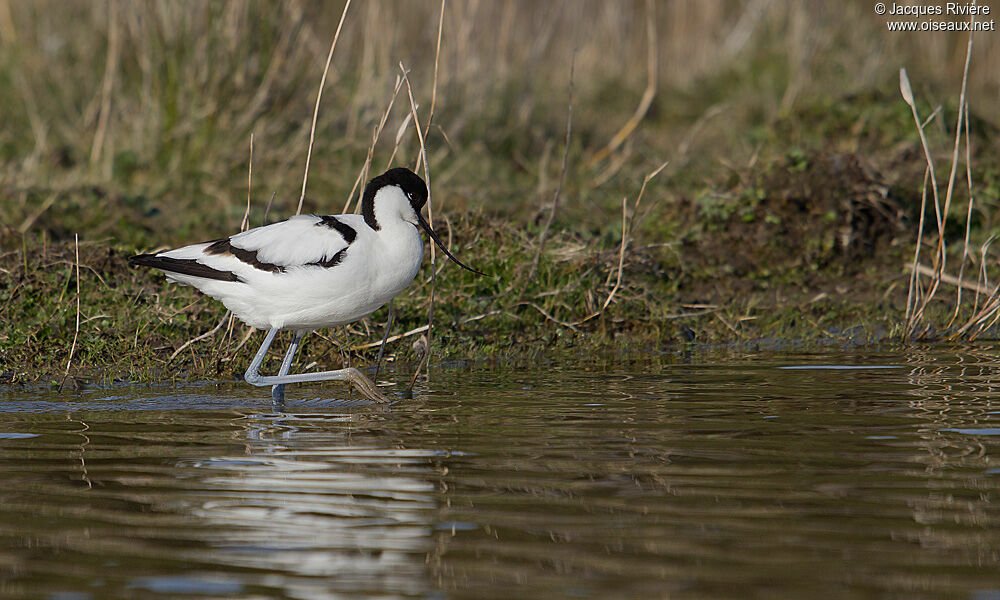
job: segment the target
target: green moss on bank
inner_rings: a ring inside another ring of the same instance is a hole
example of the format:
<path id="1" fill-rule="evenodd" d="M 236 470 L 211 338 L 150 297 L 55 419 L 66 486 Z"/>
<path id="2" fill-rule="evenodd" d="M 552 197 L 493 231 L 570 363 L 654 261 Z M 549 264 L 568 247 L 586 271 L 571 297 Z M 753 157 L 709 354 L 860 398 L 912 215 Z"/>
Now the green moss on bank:
<path id="1" fill-rule="evenodd" d="M 483 279 L 441 262 L 435 284 L 433 357 L 505 360 L 530 365 L 543 358 L 636 357 L 714 344 L 863 343 L 900 340 L 925 162 L 909 109 L 897 94 L 898 63 L 925 50 L 916 40 L 901 40 L 879 64 L 869 62 L 875 29 L 861 30 L 858 7 L 830 9 L 825 26 L 836 57 L 786 37 L 787 20 L 816 18 L 815 7 L 766 12 L 744 48 L 713 66 L 666 59 L 686 47 L 696 56 L 725 47 L 703 34 L 712 27 L 673 28 L 672 43 L 661 45 L 661 86 L 636 130 L 603 161 L 592 158 L 632 115 L 643 93 L 646 50 L 641 36 L 628 35 L 645 4 L 620 5 L 621 19 L 601 19 L 588 41 L 575 34 L 593 25 L 585 11 L 564 13 L 550 31 L 540 31 L 555 10 L 528 2 L 509 15 L 504 3 L 485 3 L 479 16 L 449 7 L 435 117 L 427 136 L 436 226 L 462 260 L 496 276 Z M 328 45 L 312 25 L 337 22 L 339 8 L 274 5 L 206 5 L 202 13 L 136 15 L 143 7 L 118 3 L 123 47 L 108 101 L 100 94 L 108 43 L 104 10 L 78 4 L 46 22 L 27 4 L 12 7 L 17 40 L 0 45 L 0 104 L 13 108 L 0 114 L 0 381 L 53 381 L 69 375 L 89 379 L 229 378 L 242 372 L 257 344 L 238 323 L 184 346 L 217 326 L 226 314 L 217 302 L 125 263 L 133 253 L 217 238 L 237 230 L 245 211 L 250 133 L 255 133 L 251 224 L 293 215 L 298 199 L 316 85 Z M 352 14 L 321 112 L 304 211 L 340 213 L 368 151 L 371 131 L 389 102 L 400 53 L 406 53 L 417 102 L 430 103 L 438 2 L 393 4 L 393 11 Z M 971 157 L 976 206 L 972 214 L 973 249 L 999 232 L 1000 163 L 995 126 L 973 104 Z M 336 367 L 346 346 L 355 363 L 372 359 L 384 312 L 343 332 L 312 336 L 300 355 L 301 364 Z M 410 108 L 401 94 L 374 154 L 375 172 L 390 162 L 412 165 L 418 150 L 412 134 L 392 143 Z M 397 298 L 395 334 L 427 324 L 430 267 L 427 263 L 415 283 Z M 941 182 L 946 181 L 956 103 L 946 99 L 928 130 Z M 968 193 L 958 185 L 947 235 L 949 271 L 959 263 Z M 921 115 L 931 115 L 927 88 L 957 90 L 951 73 L 913 71 Z M 498 57 L 492 30 L 461 38 L 462 25 L 502 19 L 510 18 L 508 53 Z M 573 130 L 564 178 L 561 169 L 571 61 L 575 55 Z M 673 18 L 724 18 L 705 8 L 661 6 L 662 31 Z M 945 288 L 925 319 L 943 329 L 950 319 L 953 288 Z M 560 179 L 561 198 L 535 274 L 530 272 Z M 389 348 L 397 361 L 415 361 L 411 335 Z M 644 177 L 667 159 L 670 163 L 636 202 Z M 636 41 L 616 56 L 606 48 L 607 39 Z M 974 98 L 986 97 L 991 84 L 971 82 Z M 393 52 L 364 45 L 376 33 Z M 77 282 L 74 234 L 80 234 L 80 278 Z M 103 110 L 110 110 L 104 139 L 97 136 Z M 82 324 L 74 346 L 78 297 Z M 867 64 L 861 75 L 845 66 Z"/>

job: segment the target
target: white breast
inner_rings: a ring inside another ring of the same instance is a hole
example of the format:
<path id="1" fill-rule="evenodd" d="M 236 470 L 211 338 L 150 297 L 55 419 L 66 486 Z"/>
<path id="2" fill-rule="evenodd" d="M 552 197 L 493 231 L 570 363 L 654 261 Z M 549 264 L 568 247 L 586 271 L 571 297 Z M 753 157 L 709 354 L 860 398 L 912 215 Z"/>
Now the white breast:
<path id="1" fill-rule="evenodd" d="M 240 319 L 253 327 L 268 329 L 273 327 L 305 331 L 354 322 L 374 312 L 408 286 L 419 271 L 423 254 L 423 241 L 416 227 L 401 220 L 386 224 L 378 232 L 367 226 L 360 215 L 342 215 L 337 218 L 355 231 L 356 237 L 348 244 L 334 231 L 318 225 L 320 217 L 300 217 L 235 236 L 230 241 L 244 250 L 256 251 L 256 258 L 267 265 L 278 266 L 280 270 L 264 270 L 231 254 L 213 255 L 205 253 L 208 244 L 199 244 L 164 253 L 173 258 L 190 258 L 219 270 L 235 273 L 239 281 L 225 281 L 168 273 L 169 279 L 194 286 L 208 295 L 218 299 Z M 340 250 L 344 252 L 338 263 L 332 266 L 320 266 L 317 262 L 330 259 Z"/>

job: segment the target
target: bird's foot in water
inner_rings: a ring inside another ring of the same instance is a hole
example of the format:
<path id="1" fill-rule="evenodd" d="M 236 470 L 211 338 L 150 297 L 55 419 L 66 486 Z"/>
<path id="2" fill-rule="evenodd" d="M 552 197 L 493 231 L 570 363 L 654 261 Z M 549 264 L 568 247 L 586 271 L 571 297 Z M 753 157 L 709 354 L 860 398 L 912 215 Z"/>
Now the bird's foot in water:
<path id="1" fill-rule="evenodd" d="M 382 393 L 373 381 L 355 368 L 349 368 L 345 370 L 345 379 L 351 383 L 361 394 L 370 400 L 377 403 L 387 403 L 391 400 Z"/>
<path id="2" fill-rule="evenodd" d="M 354 368 L 343 369 L 341 377 L 350 383 L 363 396 L 375 403 L 383 404 L 391 402 L 390 398 L 383 394 L 374 382 L 358 370 Z M 285 384 L 272 385 L 272 400 L 275 406 L 283 406 L 285 398 Z"/>

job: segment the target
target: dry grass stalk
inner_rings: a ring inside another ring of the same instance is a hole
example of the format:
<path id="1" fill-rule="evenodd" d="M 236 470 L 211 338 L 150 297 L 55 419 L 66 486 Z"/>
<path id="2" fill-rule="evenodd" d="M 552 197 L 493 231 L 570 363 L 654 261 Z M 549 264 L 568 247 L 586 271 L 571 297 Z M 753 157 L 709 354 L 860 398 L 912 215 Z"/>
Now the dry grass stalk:
<path id="1" fill-rule="evenodd" d="M 988 286 L 975 282 L 964 280 L 960 278 L 946 273 L 941 273 L 941 282 L 975 292 L 979 294 L 989 295 L 992 293 Z M 929 277 L 933 276 L 936 270 L 930 266 L 919 264 L 915 267 L 919 274 Z M 914 268 L 910 265 L 905 265 L 907 270 Z"/>
<path id="2" fill-rule="evenodd" d="M 412 120 L 412 113 L 408 112 L 403 121 L 397 130 L 397 131 L 392 152 L 384 167 L 387 169 L 392 165 L 399 150 L 400 144 Z"/>
<path id="3" fill-rule="evenodd" d="M 587 161 L 586 166 L 590 167 L 603 160 L 618 148 L 636 129 L 647 113 L 656 95 L 658 63 L 658 46 L 656 25 L 655 6 L 653 0 L 646 0 L 647 50 L 647 84 L 636 110 L 632 116 L 612 138 L 608 144 Z"/>
<path id="4" fill-rule="evenodd" d="M 955 142 L 952 157 L 952 162 L 945 199 L 944 215 L 946 219 L 949 212 L 957 173 L 958 161 L 962 132 L 963 119 L 968 109 L 968 103 L 966 99 L 968 77 L 973 41 L 973 33 L 971 30 L 968 41 L 966 59 L 964 64 L 959 111 L 955 132 Z M 972 197 L 970 180 L 969 195 L 969 209 L 966 227 L 967 232 L 963 252 L 963 257 L 960 272 L 964 270 L 964 262 L 968 255 L 968 235 L 971 224 Z M 961 305 L 961 293 L 962 287 L 958 286 L 956 303 L 953 315 L 947 326 L 949 328 L 958 316 Z M 967 160 L 966 165 L 968 171 L 970 167 Z M 966 145 L 968 146 L 968 137 L 966 137 Z M 943 246 L 943 237 L 940 242 Z"/>
<path id="5" fill-rule="evenodd" d="M 921 205 L 918 223 L 917 238 L 915 246 L 910 278 L 905 317 L 907 332 L 909 334 L 912 321 L 913 312 L 916 308 L 916 304 L 920 291 L 920 283 L 918 275 L 918 268 L 920 251 L 922 246 L 924 225 L 926 215 L 927 193 L 927 186 L 929 179 L 929 170 L 925 169 L 924 179 L 921 191 Z"/>
<path id="6" fill-rule="evenodd" d="M 7 43 L 14 44 L 18 42 L 17 28 L 14 24 L 9 0 L 0 0 L 0 39 Z"/>
<path id="7" fill-rule="evenodd" d="M 434 114 L 436 103 L 439 62 L 446 0 L 442 0 L 439 16 L 439 22 L 434 63 L 434 71 L 433 75 L 431 104 L 427 121 L 424 128 L 423 137 L 427 137 L 430 129 Z M 420 163 L 420 155 L 416 158 L 414 170 L 418 168 Z"/>
<path id="8" fill-rule="evenodd" d="M 191 339 L 190 339 L 181 346 L 168 358 L 167 362 L 168 364 L 174 360 L 180 353 L 193 344 L 214 335 L 216 333 L 230 320 L 231 314 L 228 310 L 226 314 L 214 328 Z"/>
<path id="9" fill-rule="evenodd" d="M 714 315 L 721 323 L 731 331 L 738 337 L 742 337 L 742 335 L 738 329 L 727 319 L 720 314 L 717 311 Z"/>
<path id="10" fill-rule="evenodd" d="M 96 129 L 91 148 L 90 161 L 91 165 L 95 165 L 101 156 L 111 111 L 111 101 L 117 67 L 120 42 L 116 0 L 109 0 L 108 9 L 108 47 L 101 96 L 101 106 Z M 105 177 L 111 177 L 109 161 Z"/>
<path id="11" fill-rule="evenodd" d="M 386 343 L 392 343 L 420 333 L 426 332 L 428 329 L 427 325 L 423 325 L 401 334 L 394 335 L 386 338 Z M 503 313 L 501 309 L 491 311 L 462 319 L 458 324 L 464 324 L 480 320 L 488 317 L 497 315 Z M 382 341 L 377 341 L 351 347 L 350 351 L 359 351 L 371 349 L 382 345 Z"/>
<path id="12" fill-rule="evenodd" d="M 74 355 L 80 329 L 81 300 L 80 296 L 81 292 L 80 277 L 79 242 L 79 235 L 74 233 L 75 247 L 75 264 L 76 292 L 76 322 L 74 335 L 66 367 L 63 378 L 63 382 L 68 377 Z"/>
<path id="13" fill-rule="evenodd" d="M 529 306 L 535 309 L 547 319 L 559 325 L 570 329 L 578 333 L 579 329 L 575 326 L 579 323 L 570 323 L 561 320 L 552 315 L 534 302 L 529 302 L 525 301 L 516 303 L 514 306 Z"/>
<path id="14" fill-rule="evenodd" d="M 969 109 L 967 103 L 964 108 L 964 118 L 966 149 L 966 178 L 969 197 L 967 209 L 966 222 L 962 259 L 958 278 L 959 282 L 958 286 L 955 311 L 948 325 L 949 329 L 958 316 L 962 301 L 962 284 L 966 263 L 969 258 L 972 213 L 974 205 L 974 198 L 971 171 L 971 155 L 968 116 Z M 978 298 L 979 292 L 977 292 L 972 312 L 976 313 L 978 306 Z"/>
<path id="15" fill-rule="evenodd" d="M 927 173 L 923 190 L 924 198 L 921 205 L 920 236 L 923 229 L 926 200 L 927 180 L 929 176 L 934 203 L 939 243 L 935 264 L 936 271 L 944 268 L 942 252 L 943 246 L 939 241 L 943 239 L 944 231 L 944 224 L 942 219 L 941 208 L 933 158 L 926 137 L 924 127 L 920 120 L 905 68 L 901 68 L 900 73 L 900 87 L 904 99 L 910 107 L 916 124 L 927 164 Z M 936 276 L 932 281 L 930 288 L 920 295 L 920 299 L 913 298 L 912 302 L 908 299 L 908 306 L 913 305 L 913 312 L 908 314 L 906 330 L 907 337 L 913 334 L 922 318 L 923 312 L 936 291 L 939 280 Z M 911 293 L 919 288 L 919 278 L 915 269 L 913 274 L 917 284 L 911 289 Z M 918 261 L 916 253 L 914 264 Z M 916 251 L 919 253 L 919 243 Z"/>
<path id="16" fill-rule="evenodd" d="M 995 235 L 991 235 L 980 247 L 980 259 L 979 278 L 978 280 L 988 288 L 989 286 L 989 280 L 986 261 L 989 249 L 996 237 Z M 974 301 L 973 314 L 975 314 L 978 310 L 979 294 L 977 293 Z"/>
<path id="17" fill-rule="evenodd" d="M 54 192 L 50 194 L 36 211 L 24 220 L 17 230 L 22 235 L 26 233 L 31 227 L 55 202 L 59 197 L 58 193 Z M 43 228 L 43 235 L 45 232 Z"/>
<path id="18" fill-rule="evenodd" d="M 964 112 L 968 106 L 966 96 L 967 92 L 968 76 L 974 37 L 970 30 L 967 48 L 967 52 L 963 72 L 963 76 L 959 101 L 959 111 L 955 129 L 955 141 L 952 155 L 952 159 L 945 199 L 943 213 L 943 218 L 947 218 L 952 200 L 957 173 L 959 153 L 962 137 L 962 128 Z M 943 237 L 938 243 L 944 245 Z"/>
<path id="19" fill-rule="evenodd" d="M 981 309 L 975 314 L 961 327 L 948 338 L 953 339 L 963 336 L 968 335 L 970 339 L 974 339 L 981 333 L 992 325 L 1000 315 L 1000 288 L 996 288 L 984 303 Z"/>
<path id="20" fill-rule="evenodd" d="M 402 77 L 407 89 L 410 106 L 410 110 L 420 147 L 420 158 L 423 166 L 424 176 L 428 192 L 427 198 L 428 218 L 428 223 L 433 230 L 433 211 L 431 178 L 427 156 L 424 136 L 420 126 L 416 105 L 406 70 L 401 61 L 399 67 L 402 73 Z M 436 256 L 434 244 L 430 244 L 430 260 L 432 273 L 428 312 L 427 347 L 428 354 L 430 353 L 433 324 L 435 289 L 435 272 Z"/>
<path id="21" fill-rule="evenodd" d="M 974 205 L 974 198 L 971 169 L 971 147 L 969 129 L 968 106 L 966 106 L 965 113 L 966 158 L 966 164 L 967 186 L 969 193 L 969 200 L 967 213 L 966 230 L 963 248 L 963 258 L 960 270 L 960 281 L 962 278 L 966 260 L 969 256 L 969 242 L 971 226 L 972 213 Z M 973 312 L 976 312 L 974 307 Z"/>
<path id="22" fill-rule="evenodd" d="M 407 388 L 407 392 L 411 393 L 422 369 L 429 364 L 430 348 L 429 341 L 426 335 L 419 337 L 413 344 L 412 349 L 421 354 L 421 358 L 415 371 Z"/>
<path id="23" fill-rule="evenodd" d="M 632 219 L 627 219 L 627 199 L 623 197 L 622 206 L 622 237 L 620 248 L 616 282 L 600 309 L 572 324 L 577 325 L 590 320 L 602 314 L 611 303 L 620 288 L 622 280 L 625 256 L 630 237 L 647 184 L 670 164 L 668 160 L 646 175 L 644 179 L 634 205 Z"/>
<path id="24" fill-rule="evenodd" d="M 404 81 L 403 77 L 397 76 L 392 96 L 380 120 L 373 129 L 373 133 L 364 164 L 356 179 L 342 212 L 346 213 L 349 209 L 355 192 L 363 181 L 367 180 L 375 148 L 387 121 L 399 92 Z M 379 344 L 379 350 L 376 361 L 373 379 L 377 379 L 388 341 L 393 319 L 393 305 L 391 299 L 387 308 L 387 315 L 383 338 Z M 411 112 L 405 119 L 396 136 L 393 151 L 389 161 L 390 166 L 395 156 L 404 133 L 408 124 L 413 117 L 415 113 Z M 359 193 L 355 207 L 355 211 L 359 210 L 363 195 Z M 443 20 L 443 2 L 442 4 L 442 24 Z M 435 96 L 436 94 L 436 78 L 435 80 Z"/>
<path id="25" fill-rule="evenodd" d="M 665 168 L 671 164 L 671 161 L 666 161 L 645 176 L 635 203 L 633 209 L 633 216 L 629 224 L 629 232 L 631 233 L 637 226 L 641 216 L 645 216 L 639 212 L 645 190 L 650 181 L 661 173 Z M 665 245 L 672 245 L 672 242 Z"/>
<path id="26" fill-rule="evenodd" d="M 316 125 L 322 96 L 332 59 L 351 1 L 347 0 L 344 7 L 334 38 L 331 45 L 317 95 L 312 122 L 301 194 L 296 211 L 296 215 L 301 214 L 302 206 L 305 198 L 309 168 L 311 160 L 311 155 L 314 145 Z"/>
<path id="27" fill-rule="evenodd" d="M 221 338 L 218 352 L 230 344 L 235 324 L 235 314 L 228 310 L 220 323 L 212 329 L 189 340 L 174 352 L 168 360 L 168 364 L 182 351 L 194 343 L 214 335 L 225 324 L 227 333 Z M 252 174 L 254 133 L 251 131 L 249 146 L 248 173 L 248 187 L 247 202 L 244 214 L 241 220 L 240 231 L 247 231 L 249 227 L 249 218 L 251 210 L 252 194 Z M 255 329 L 248 327 L 249 333 L 244 338 L 244 342 Z M 242 344 L 233 353 L 237 352 Z M 225 361 L 230 359 L 219 359 Z"/>
<path id="28" fill-rule="evenodd" d="M 249 146 L 248 177 L 248 186 L 247 203 L 240 227 L 241 232 L 249 230 L 249 218 L 251 209 L 252 189 L 253 141 L 254 143 L 254 133 L 251 131 Z M 235 316 L 231 311 L 227 311 L 228 323 L 226 329 L 225 341 L 223 345 L 229 345 L 235 324 Z"/>
<path id="29" fill-rule="evenodd" d="M 250 338 L 257 330 L 249 326 L 245 326 L 245 332 L 242 338 L 235 348 L 228 350 L 229 344 L 229 340 L 226 341 L 226 345 L 229 355 L 220 358 L 217 360 L 221 363 L 229 362 L 235 359 L 239 352 Z M 234 324 L 234 317 L 230 316 L 229 321 L 229 326 L 230 330 L 226 335 L 230 335 Z"/>
<path id="30" fill-rule="evenodd" d="M 261 221 L 261 225 L 266 225 L 268 217 L 274 201 L 276 197 L 276 191 L 271 193 L 272 194 L 267 204 Z"/>
<path id="31" fill-rule="evenodd" d="M 395 101 L 401 88 L 403 81 L 401 77 L 397 76 L 393 94 L 379 122 L 373 129 L 372 139 L 368 149 L 365 161 L 354 184 L 342 211 L 342 215 L 348 212 L 355 193 L 359 188 L 363 182 L 367 181 L 370 168 L 375 148 L 388 119 Z M 355 212 L 359 211 L 363 193 L 362 191 L 358 196 L 355 206 Z M 401 136 L 401 131 L 396 140 L 396 146 L 397 148 Z M 410 120 L 408 116 L 406 123 Z"/>
<path id="32" fill-rule="evenodd" d="M 447 230 L 447 239 L 444 247 L 449 251 L 453 251 L 453 230 L 450 219 L 446 214 L 442 216 Z M 432 277 L 438 275 L 445 268 L 449 261 L 442 261 L 442 263 L 436 270 Z M 426 281 L 431 282 L 431 277 L 428 277 Z"/>
<path id="33" fill-rule="evenodd" d="M 240 230 L 242 232 L 247 230 L 249 226 L 249 217 L 251 208 L 252 186 L 252 174 L 254 133 L 251 132 L 249 146 L 248 179 L 248 191 L 246 209 L 241 223 Z"/>
<path id="34" fill-rule="evenodd" d="M 305 17 L 302 7 L 297 3 L 287 3 L 287 7 L 291 14 L 291 18 L 282 31 L 278 42 L 271 56 L 267 69 L 248 106 L 239 116 L 236 122 L 238 128 L 245 129 L 263 112 L 265 105 L 272 94 L 272 90 L 279 74 L 289 67 L 288 62 L 290 54 L 289 49 L 296 40 L 295 34 Z"/>
<path id="35" fill-rule="evenodd" d="M 436 44 L 432 90 L 431 104 L 427 122 L 425 126 L 424 137 L 426 138 L 430 129 L 434 114 L 436 104 L 439 64 L 443 27 L 446 0 L 442 0 L 439 17 L 439 25 Z"/>
<path id="36" fill-rule="evenodd" d="M 622 236 L 620 248 L 616 282 L 598 313 L 603 312 L 611 303 L 621 284 L 622 279 L 625 255 L 629 237 L 627 213 L 627 198 L 622 197 Z"/>
<path id="37" fill-rule="evenodd" d="M 959 101 L 959 112 L 956 124 L 951 164 L 943 207 L 940 197 L 934 162 L 925 133 L 925 124 L 921 123 L 906 70 L 900 68 L 900 90 L 904 100 L 910 107 L 917 127 L 927 165 L 923 188 L 917 245 L 915 250 L 907 302 L 905 335 L 910 338 L 915 334 L 927 307 L 938 291 L 946 266 L 946 253 L 945 228 L 953 197 L 962 137 L 963 122 L 967 120 L 967 97 L 969 68 L 973 46 L 973 36 L 970 31 Z M 937 230 L 937 244 L 930 284 L 924 291 L 920 281 L 919 258 L 926 207 L 926 192 L 929 179 L 934 202 Z M 970 197 L 967 215 L 965 243 L 960 273 L 964 275 L 964 266 L 967 259 L 972 209 L 971 168 L 969 164 L 968 139 L 966 135 L 967 152 L 966 166 Z M 976 323 L 980 324 L 986 319 L 974 311 L 973 317 L 950 337 L 962 336 Z M 963 286 L 959 283 L 953 315 L 947 326 L 951 328 L 961 309 L 961 291 Z"/>
<path id="38" fill-rule="evenodd" d="M 988 289 L 992 288 L 992 292 L 988 293 L 982 307 L 978 307 L 979 291 L 977 290 L 976 298 L 972 316 L 957 330 L 948 339 L 954 339 L 967 334 L 970 339 L 974 339 L 985 330 L 993 326 L 1000 317 L 1000 284 L 994 287 L 990 284 L 986 268 L 987 262 L 987 255 L 989 247 L 997 237 L 991 236 L 983 244 L 980 249 L 981 258 L 980 265 L 980 286 Z"/>
<path id="39" fill-rule="evenodd" d="M 417 334 L 426 332 L 428 329 L 428 325 L 422 325 L 401 334 L 394 335 L 386 338 L 386 343 L 391 343 Z M 350 348 L 351 351 L 365 350 L 381 346 L 381 341 L 377 341 L 356 346 Z"/>
<path id="40" fill-rule="evenodd" d="M 569 93 L 566 122 L 566 131 L 560 175 L 555 193 L 553 197 L 551 209 L 540 233 L 535 255 L 527 277 L 528 281 L 532 280 L 538 268 L 549 230 L 554 220 L 557 210 L 565 178 L 572 131 L 573 101 L 575 61 L 575 54 L 571 64 L 569 87 Z"/>

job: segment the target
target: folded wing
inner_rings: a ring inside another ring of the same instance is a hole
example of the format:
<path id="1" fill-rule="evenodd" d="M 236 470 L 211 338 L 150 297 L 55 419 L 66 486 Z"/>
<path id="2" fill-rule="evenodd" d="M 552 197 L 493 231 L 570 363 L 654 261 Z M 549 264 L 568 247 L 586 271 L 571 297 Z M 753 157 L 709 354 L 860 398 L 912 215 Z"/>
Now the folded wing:
<path id="1" fill-rule="evenodd" d="M 257 275 L 280 274 L 299 267 L 313 267 L 331 268 L 340 263 L 356 238 L 359 225 L 364 225 L 361 217 L 354 215 L 321 216 L 311 215 L 300 215 L 284 221 L 246 231 L 230 237 L 153 254 L 139 255 L 130 259 L 130 263 L 164 270 L 171 278 L 184 283 L 195 283 L 187 278 L 196 278 L 238 282 Z"/>

